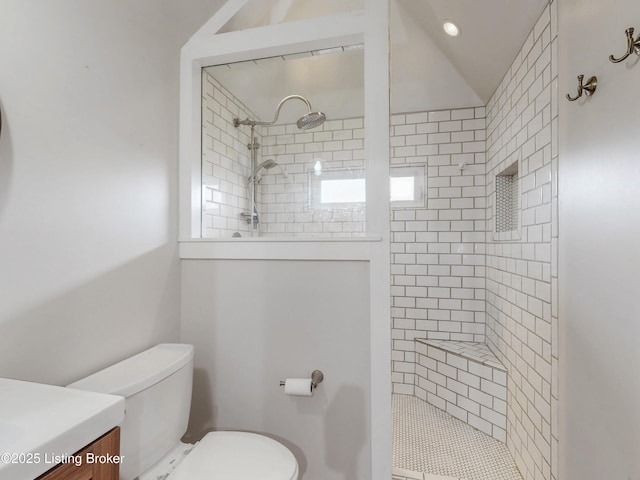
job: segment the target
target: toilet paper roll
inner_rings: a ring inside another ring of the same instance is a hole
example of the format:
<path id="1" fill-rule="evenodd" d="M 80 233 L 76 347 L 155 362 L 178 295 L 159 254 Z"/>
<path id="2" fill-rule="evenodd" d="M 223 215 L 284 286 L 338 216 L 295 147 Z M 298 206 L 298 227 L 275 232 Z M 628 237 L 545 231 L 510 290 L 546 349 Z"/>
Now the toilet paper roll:
<path id="1" fill-rule="evenodd" d="M 309 397 L 313 395 L 312 382 L 310 378 L 287 378 L 285 382 L 284 388 L 287 395 L 298 396 L 304 396 Z"/>

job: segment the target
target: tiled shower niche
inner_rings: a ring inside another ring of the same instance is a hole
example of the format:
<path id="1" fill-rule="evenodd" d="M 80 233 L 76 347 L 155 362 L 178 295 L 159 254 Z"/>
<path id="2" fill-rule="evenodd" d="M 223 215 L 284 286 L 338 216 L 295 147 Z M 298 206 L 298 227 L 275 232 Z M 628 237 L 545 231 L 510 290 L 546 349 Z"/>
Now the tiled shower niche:
<path id="1" fill-rule="evenodd" d="M 495 240 L 519 240 L 520 206 L 519 189 L 518 162 L 516 161 L 495 177 Z"/>

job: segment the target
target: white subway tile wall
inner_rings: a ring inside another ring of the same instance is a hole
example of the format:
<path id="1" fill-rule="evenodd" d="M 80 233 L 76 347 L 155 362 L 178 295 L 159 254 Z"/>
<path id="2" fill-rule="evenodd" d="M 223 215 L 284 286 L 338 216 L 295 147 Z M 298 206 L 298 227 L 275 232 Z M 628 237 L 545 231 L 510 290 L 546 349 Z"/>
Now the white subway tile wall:
<path id="1" fill-rule="evenodd" d="M 422 208 L 392 208 L 391 239 L 393 373 L 393 389 L 395 393 L 414 394 L 416 356 L 414 342 L 416 338 L 479 342 L 485 341 L 485 220 L 486 202 L 485 179 L 485 108 L 471 108 L 391 115 L 391 165 L 424 165 L 427 173 L 427 205 Z"/>
<path id="2" fill-rule="evenodd" d="M 364 166 L 364 119 L 356 118 L 327 120 L 322 126 L 306 131 L 298 129 L 296 124 L 278 125 L 267 127 L 262 138 L 264 158 L 272 158 L 280 165 L 262 176 L 260 197 L 261 205 L 261 236 L 326 237 L 348 237 L 365 235 L 365 203 L 353 203 L 328 207 L 314 205 L 311 199 L 310 184 L 314 174 L 314 167 L 319 160 L 323 172 L 339 170 L 362 170 Z"/>
<path id="3" fill-rule="evenodd" d="M 486 327 L 487 344 L 508 369 L 507 444 L 525 480 L 558 478 L 550 471 L 557 444 L 557 428 L 552 421 L 553 396 L 558 397 L 552 372 L 557 364 L 556 334 L 555 291 L 557 287 L 554 256 L 557 243 L 557 230 L 554 226 L 557 203 L 557 148 L 552 140 L 557 129 L 555 30 L 555 1 L 545 9 L 495 93 L 487 105 L 487 148 Z M 502 243 L 494 239 L 495 176 L 519 158 L 521 224 L 520 240 Z"/>
<path id="4" fill-rule="evenodd" d="M 250 142 L 250 128 L 245 126 L 237 128 L 232 124 L 235 117 L 256 119 L 255 115 L 207 72 L 203 70 L 202 77 L 202 208 L 201 233 L 204 238 L 231 237 L 235 231 L 244 236 L 252 235 L 252 229 L 241 217 L 241 212 L 249 212 L 249 194 L 247 184 L 251 166 L 250 152 L 247 146 Z M 260 143 L 260 129 L 256 129 L 256 135 Z M 258 150 L 258 162 L 261 157 Z"/>

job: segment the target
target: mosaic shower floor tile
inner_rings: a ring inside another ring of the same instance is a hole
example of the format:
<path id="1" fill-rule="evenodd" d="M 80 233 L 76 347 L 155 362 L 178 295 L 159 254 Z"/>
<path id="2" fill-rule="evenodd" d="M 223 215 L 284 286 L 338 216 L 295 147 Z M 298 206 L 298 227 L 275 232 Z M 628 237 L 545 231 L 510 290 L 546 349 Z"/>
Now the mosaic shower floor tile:
<path id="1" fill-rule="evenodd" d="M 413 396 L 393 394 L 393 456 L 394 478 L 430 479 L 438 476 L 469 480 L 523 480 L 513 460 L 504 444 L 488 436 L 465 423 Z M 415 472 L 412 476 L 404 473 Z M 419 477 L 420 473 L 424 473 L 424 477 Z"/>

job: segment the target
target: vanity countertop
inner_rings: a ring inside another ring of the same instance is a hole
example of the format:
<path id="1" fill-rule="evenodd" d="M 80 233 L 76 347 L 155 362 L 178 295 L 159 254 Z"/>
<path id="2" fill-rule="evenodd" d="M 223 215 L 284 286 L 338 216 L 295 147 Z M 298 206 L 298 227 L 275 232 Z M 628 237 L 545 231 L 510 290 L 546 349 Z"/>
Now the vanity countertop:
<path id="1" fill-rule="evenodd" d="M 75 453 L 122 422 L 124 418 L 124 397 L 36 383 L 0 378 L 0 480 L 32 480 L 61 462 L 60 459 Z"/>

